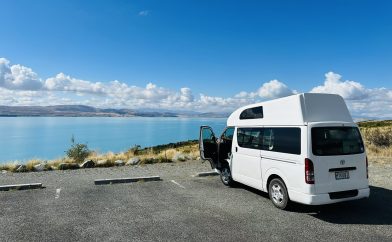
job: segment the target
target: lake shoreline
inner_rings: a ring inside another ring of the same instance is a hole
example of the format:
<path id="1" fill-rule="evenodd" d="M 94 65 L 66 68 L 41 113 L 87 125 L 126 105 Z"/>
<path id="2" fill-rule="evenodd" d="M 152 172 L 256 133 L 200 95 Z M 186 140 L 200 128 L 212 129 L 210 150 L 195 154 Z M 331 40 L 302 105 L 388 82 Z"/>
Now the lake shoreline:
<path id="1" fill-rule="evenodd" d="M 88 168 L 110 167 L 117 166 L 128 166 L 148 164 L 181 162 L 189 160 L 199 160 L 198 140 L 188 140 L 179 142 L 166 144 L 143 148 L 139 146 L 135 146 L 123 152 L 113 153 L 115 152 L 99 153 L 92 150 L 87 157 L 80 161 L 65 156 L 59 159 L 47 160 L 33 159 L 23 163 L 17 161 L 0 164 L 0 171 L 4 173 L 9 172 L 33 172 L 57 170 L 68 170 Z"/>
<path id="2" fill-rule="evenodd" d="M 106 167 L 141 164 L 168 163 L 187 160 L 199 159 L 198 141 L 194 139 L 183 139 L 182 136 L 197 137 L 200 125 L 205 122 L 209 123 L 213 120 L 200 120 L 190 123 L 174 119 L 169 122 L 166 120 L 160 120 L 148 123 L 146 119 L 141 119 L 136 123 L 123 123 L 121 122 L 109 123 L 111 133 L 102 133 L 91 135 L 91 132 L 87 132 L 90 141 L 95 143 L 97 139 L 105 141 L 106 146 L 99 146 L 104 147 L 108 150 L 112 150 L 113 144 L 117 146 L 127 144 L 143 144 L 142 139 L 149 135 L 149 142 L 160 143 L 157 141 L 172 140 L 189 140 L 187 141 L 158 145 L 152 145 L 142 149 L 140 145 L 136 145 L 124 151 L 114 152 L 110 151 L 104 152 L 100 152 L 95 149 L 86 157 L 76 160 L 71 157 L 63 157 L 56 159 L 30 159 L 25 162 L 15 161 L 3 162 L 0 166 L 0 171 L 19 172 L 51 170 L 57 170 L 74 169 L 96 167 Z M 358 123 L 363 137 L 368 157 L 370 161 L 383 164 L 392 164 L 392 121 L 370 121 Z M 83 121 L 81 127 L 86 129 L 90 126 L 94 125 L 94 131 L 105 125 L 107 120 L 96 119 L 96 123 Z M 21 151 L 20 147 L 27 147 L 24 145 L 16 146 L 14 151 L 8 149 L 6 145 L 8 140 L 3 139 L 3 146 L 0 142 L 0 147 L 8 152 L 6 155 L 11 156 L 17 154 Z M 34 143 L 33 149 L 44 146 L 42 141 L 36 138 L 29 141 Z M 215 126 L 221 128 L 225 127 L 225 123 L 216 121 Z M 128 138 L 127 128 L 133 125 L 137 125 L 128 131 L 134 135 Z M 72 127 L 76 126 L 80 128 L 73 120 L 69 125 L 66 119 L 68 127 Z M 58 136 L 53 136 L 49 140 L 59 140 Z M 42 126 L 51 126 L 52 119 L 48 123 Z M 62 132 L 69 136 L 69 129 Z M 24 140 L 26 136 L 20 136 L 19 139 Z M 181 130 L 184 130 L 185 135 L 181 135 Z M 118 139 L 119 136 L 127 138 L 125 139 Z M 53 130 L 52 126 L 49 130 L 49 133 Z M 61 147 L 69 147 L 69 144 Z M 86 144 L 91 145 L 87 142 L 81 144 Z M 6 130 L 6 126 L 2 129 Z M 108 136 L 101 135 L 108 134 Z"/>
<path id="3" fill-rule="evenodd" d="M 209 118 L 135 117 L 129 118 L 120 117 L 118 118 L 106 117 L 9 117 L 7 118 L 0 118 L 0 145 L 1 149 L 0 156 L 0 164 L 11 161 L 26 162 L 33 159 L 48 160 L 61 159 L 71 144 L 71 137 L 74 136 L 76 142 L 80 143 L 87 144 L 89 148 L 100 153 L 105 153 L 109 152 L 118 153 L 126 150 L 135 145 L 139 145 L 142 147 L 148 147 L 188 140 L 198 139 L 199 134 L 199 127 L 203 125 L 210 125 L 218 134 L 226 125 L 225 119 Z"/>

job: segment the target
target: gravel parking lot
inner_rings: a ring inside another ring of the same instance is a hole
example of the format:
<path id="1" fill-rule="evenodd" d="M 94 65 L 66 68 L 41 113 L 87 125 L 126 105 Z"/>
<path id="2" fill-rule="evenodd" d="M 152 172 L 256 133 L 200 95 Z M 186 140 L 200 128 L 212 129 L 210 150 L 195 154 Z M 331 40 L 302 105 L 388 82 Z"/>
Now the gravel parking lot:
<path id="1" fill-rule="evenodd" d="M 231 241 L 253 241 L 257 240 L 290 241 L 316 240 L 327 241 L 392 241 L 392 235 L 392 166 L 371 163 L 370 170 L 371 195 L 369 199 L 324 206 L 312 206 L 294 205 L 290 211 L 281 211 L 273 207 L 266 194 L 241 185 L 234 188 L 226 188 L 217 177 L 193 177 L 194 173 L 210 170 L 209 165 L 198 161 L 190 161 L 185 163 L 148 165 L 135 167 L 122 167 L 29 173 L 20 174 L 12 173 L 0 174 L 0 185 L 20 183 L 41 182 L 47 188 L 35 190 L 0 192 L 0 241 L 108 241 L 182 241 L 186 240 Z M 161 175 L 162 181 L 95 186 L 94 179 L 140 176 Z"/>

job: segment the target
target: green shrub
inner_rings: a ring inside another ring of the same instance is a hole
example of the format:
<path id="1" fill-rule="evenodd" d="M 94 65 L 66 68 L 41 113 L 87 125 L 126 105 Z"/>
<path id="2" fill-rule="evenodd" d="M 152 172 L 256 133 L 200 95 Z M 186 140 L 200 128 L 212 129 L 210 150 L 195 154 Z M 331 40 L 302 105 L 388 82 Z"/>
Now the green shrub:
<path id="1" fill-rule="evenodd" d="M 128 149 L 127 153 L 133 156 L 134 156 L 138 155 L 141 149 L 141 147 L 142 146 L 138 145 L 135 144 L 132 148 Z"/>
<path id="2" fill-rule="evenodd" d="M 87 144 L 75 143 L 74 135 L 73 137 L 72 135 L 71 142 L 71 147 L 66 151 L 66 155 L 71 159 L 78 163 L 80 163 L 84 161 L 91 153 L 91 152 L 88 147 Z"/>

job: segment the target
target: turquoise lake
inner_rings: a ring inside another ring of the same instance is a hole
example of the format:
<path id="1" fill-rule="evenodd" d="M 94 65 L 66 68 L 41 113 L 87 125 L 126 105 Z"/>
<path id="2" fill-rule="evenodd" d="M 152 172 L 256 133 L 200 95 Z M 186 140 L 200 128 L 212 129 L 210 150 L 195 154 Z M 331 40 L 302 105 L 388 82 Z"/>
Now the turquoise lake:
<path id="1" fill-rule="evenodd" d="M 139 145 L 144 147 L 194 139 L 198 139 L 199 133 L 199 127 L 202 125 L 208 125 L 212 127 L 216 133 L 220 134 L 226 125 L 226 119 L 210 118 L 169 118 L 129 117 L 125 118 L 101 117 L 0 117 L 0 163 L 18 160 L 23 161 L 34 158 L 47 159 L 53 159 L 65 156 L 65 151 L 70 147 L 73 134 L 77 143 L 87 143 L 90 149 L 100 152 L 105 152 L 110 151 L 117 152 L 124 151 L 135 145 Z"/>

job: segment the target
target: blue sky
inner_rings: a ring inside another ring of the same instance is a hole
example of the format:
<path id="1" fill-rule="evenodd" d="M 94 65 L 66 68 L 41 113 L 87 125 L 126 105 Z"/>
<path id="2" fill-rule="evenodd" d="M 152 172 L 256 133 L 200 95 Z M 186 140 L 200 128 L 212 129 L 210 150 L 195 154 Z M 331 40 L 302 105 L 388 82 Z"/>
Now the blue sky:
<path id="1" fill-rule="evenodd" d="M 3 76 L 14 64 L 29 68 L 36 76 L 22 77 L 18 68 L 14 68 L 12 83 L 36 78 L 45 88 L 31 89 L 32 85 L 21 86 L 3 85 L 3 99 L 0 104 L 17 105 L 51 102 L 62 98 L 68 103 L 98 104 L 104 106 L 151 107 L 156 101 L 161 108 L 188 109 L 192 107 L 204 109 L 229 110 L 235 108 L 235 103 L 242 104 L 315 89 L 321 92 L 337 92 L 350 102 L 350 110 L 357 115 L 381 115 L 376 112 L 369 112 L 363 104 L 369 102 L 370 95 L 389 95 L 392 86 L 392 1 L 364 1 L 358 0 L 328 1 L 148 1 L 26 1 L 1 1 L 0 14 L 1 18 L 0 55 L 3 59 Z M 110 89 L 114 80 L 130 88 L 134 86 L 138 88 L 127 93 L 116 93 Z M 95 85 L 98 81 L 106 91 L 86 91 L 86 85 Z M 57 77 L 59 73 L 63 73 L 49 89 L 45 83 L 48 79 Z M 54 96 L 52 101 L 36 98 L 44 92 Z M 132 101 L 126 100 L 125 95 L 146 92 Z M 271 83 L 266 88 L 277 95 L 261 95 L 265 83 Z M 125 99 L 120 103 L 112 102 L 116 95 Z M 22 102 L 28 90 L 31 102 Z M 13 94 L 15 101 L 5 100 L 6 95 Z M 76 87 L 82 84 L 74 80 L 89 82 L 82 88 Z M 152 89 L 160 89 L 150 94 L 147 87 L 148 83 Z M 339 85 L 327 85 L 328 78 Z M 392 102 L 382 104 L 392 109 Z M 169 96 L 175 96 L 179 99 L 167 100 Z M 347 88 L 347 93 L 339 91 L 342 87 Z M 187 102 L 180 105 L 170 103 Z"/>

